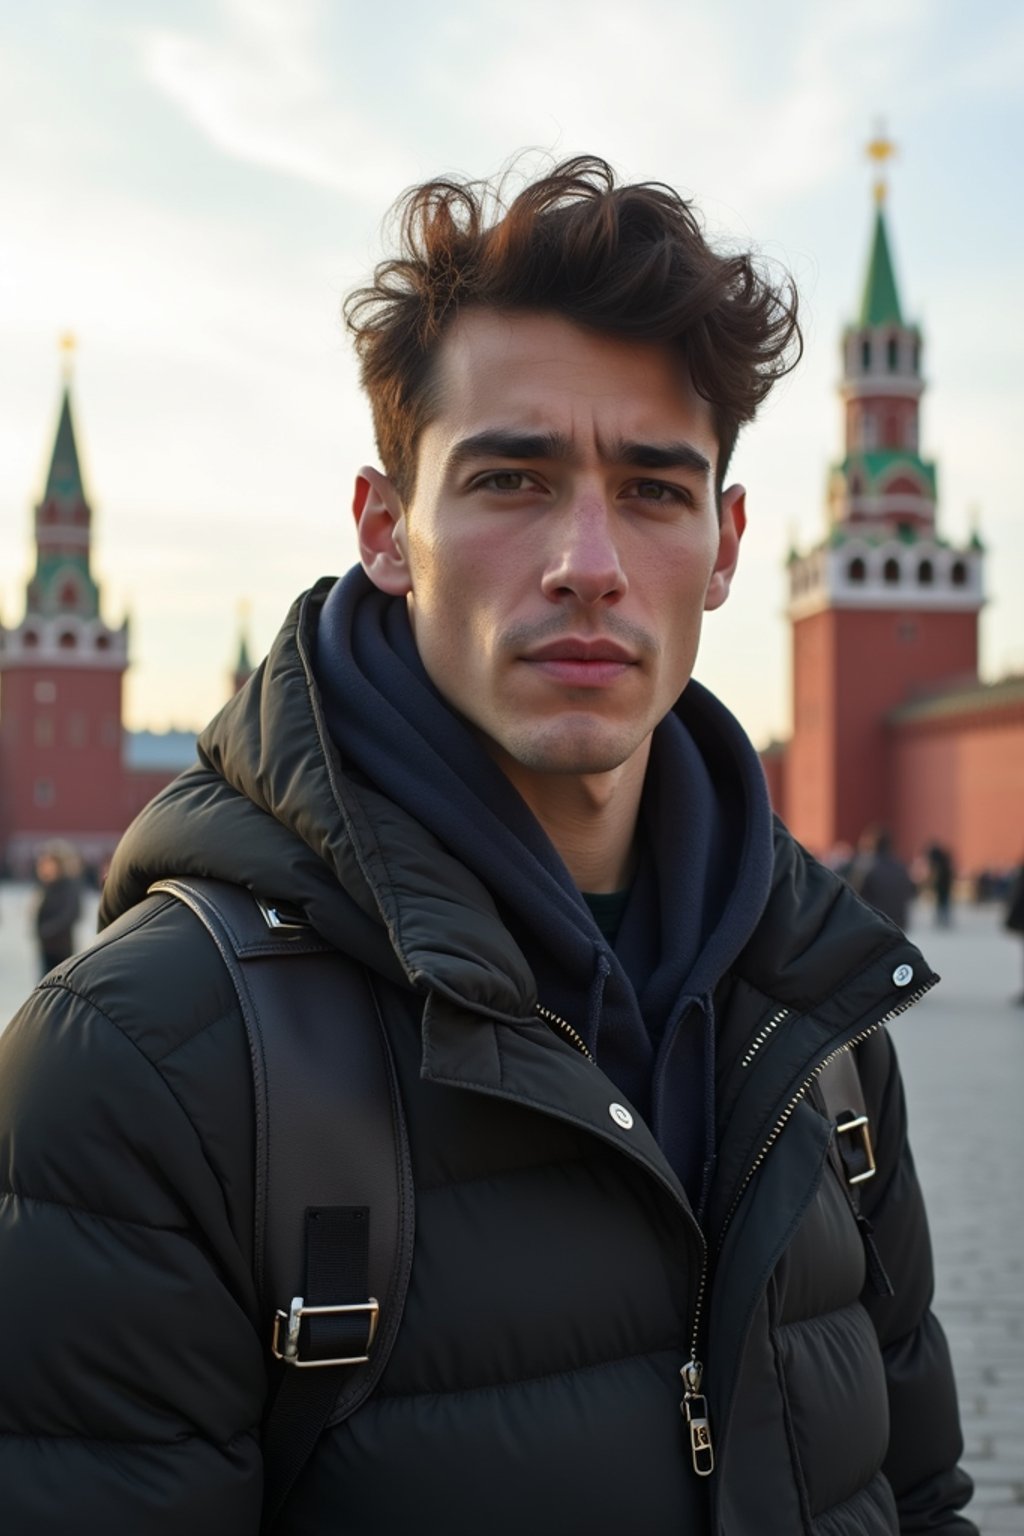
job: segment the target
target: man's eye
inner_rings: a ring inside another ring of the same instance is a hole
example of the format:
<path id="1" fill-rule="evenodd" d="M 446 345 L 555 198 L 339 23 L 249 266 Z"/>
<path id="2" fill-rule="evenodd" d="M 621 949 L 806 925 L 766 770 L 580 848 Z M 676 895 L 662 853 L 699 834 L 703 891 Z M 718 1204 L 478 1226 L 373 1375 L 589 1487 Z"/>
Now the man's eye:
<path id="1" fill-rule="evenodd" d="M 688 493 L 681 488 L 667 483 L 653 480 L 641 480 L 634 483 L 632 488 L 633 494 L 642 499 L 658 502 L 685 502 L 689 500 Z"/>
<path id="2" fill-rule="evenodd" d="M 480 477 L 476 483 L 478 488 L 503 492 L 515 492 L 523 490 L 531 483 L 527 475 L 523 471 L 507 470 L 492 472 Z"/>

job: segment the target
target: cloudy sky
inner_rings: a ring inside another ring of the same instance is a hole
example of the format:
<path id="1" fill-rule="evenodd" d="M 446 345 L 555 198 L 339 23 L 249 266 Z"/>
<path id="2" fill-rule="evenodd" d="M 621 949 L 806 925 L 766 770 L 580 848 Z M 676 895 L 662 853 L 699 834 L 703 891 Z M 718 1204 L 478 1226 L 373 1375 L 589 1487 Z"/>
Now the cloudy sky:
<path id="1" fill-rule="evenodd" d="M 803 0 L 557 0 L 377 0 L 0 0 L 0 615 L 17 620 L 29 561 L 30 517 L 52 443 L 60 386 L 57 336 L 68 327 L 78 336 L 74 396 L 108 619 L 131 611 L 134 661 L 127 692 L 131 725 L 198 725 L 219 705 L 236 642 L 238 602 L 248 600 L 253 649 L 265 651 L 293 596 L 322 572 L 345 570 L 355 557 L 348 513 L 352 472 L 375 452 L 338 311 L 343 296 L 380 254 L 382 215 L 402 187 L 442 171 L 489 175 L 524 147 L 543 157 L 596 151 L 631 179 L 666 179 L 697 201 L 717 239 L 752 244 L 796 273 L 804 303 L 808 355 L 741 441 L 735 462 L 752 518 L 731 602 L 708 620 L 698 674 L 734 707 L 758 743 L 788 730 L 788 664 L 782 562 L 790 541 L 811 542 L 822 530 L 825 469 L 839 449 L 838 334 L 859 300 L 871 219 L 870 180 L 862 149 L 880 116 L 900 148 L 890 176 L 890 226 L 905 311 L 927 330 L 923 449 L 939 460 L 942 531 L 960 539 L 977 519 L 991 553 L 983 645 L 986 675 L 1024 669 L 1024 521 L 1017 456 L 1024 415 L 1020 168 L 1024 146 L 1024 7 L 1015 0 L 864 0 L 842 8 Z"/>

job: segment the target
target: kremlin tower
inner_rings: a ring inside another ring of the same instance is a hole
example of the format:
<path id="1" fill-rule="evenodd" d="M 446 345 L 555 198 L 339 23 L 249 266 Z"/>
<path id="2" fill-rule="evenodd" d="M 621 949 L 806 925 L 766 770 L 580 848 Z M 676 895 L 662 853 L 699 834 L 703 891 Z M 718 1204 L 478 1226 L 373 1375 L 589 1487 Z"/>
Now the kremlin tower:
<path id="1" fill-rule="evenodd" d="M 243 688 L 255 669 L 251 659 L 248 632 L 248 622 L 249 614 L 248 603 L 243 601 L 239 606 L 239 640 L 237 656 L 229 678 L 230 694 L 235 695 Z"/>
<path id="2" fill-rule="evenodd" d="M 904 316 L 892 258 L 886 215 L 884 166 L 894 147 L 880 136 L 868 148 L 879 169 L 869 259 L 859 311 L 841 337 L 841 393 L 845 451 L 828 475 L 826 536 L 812 549 L 790 554 L 788 615 L 792 634 L 793 733 L 781 765 L 766 764 L 777 800 L 793 833 L 813 851 L 822 855 L 839 843 L 854 843 L 867 826 L 900 821 L 893 791 L 894 711 L 954 686 L 978 687 L 978 615 L 983 603 L 983 552 L 977 537 L 960 547 L 942 536 L 936 521 L 936 466 L 920 452 L 919 411 L 924 388 L 922 332 Z"/>
<path id="3" fill-rule="evenodd" d="M 113 628 L 102 616 L 100 591 L 91 569 L 92 511 L 83 481 L 74 428 L 68 362 L 52 455 L 43 493 L 34 513 L 35 567 L 26 591 L 24 618 L 12 628 L 0 628 L 0 861 L 15 869 L 30 867 L 39 844 L 57 836 L 72 841 L 86 860 L 99 865 L 111 852 L 123 827 L 122 752 L 122 679 L 128 665 L 128 622 Z M 67 338 L 62 343 L 67 360 L 74 342 Z"/>

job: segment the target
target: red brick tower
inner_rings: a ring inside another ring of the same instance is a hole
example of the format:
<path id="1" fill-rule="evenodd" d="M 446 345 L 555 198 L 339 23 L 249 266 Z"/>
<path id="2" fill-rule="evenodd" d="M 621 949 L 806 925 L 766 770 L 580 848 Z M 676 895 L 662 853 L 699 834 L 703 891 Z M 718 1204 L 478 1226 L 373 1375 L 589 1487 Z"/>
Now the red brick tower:
<path id="1" fill-rule="evenodd" d="M 123 826 L 121 681 L 128 664 L 127 622 L 116 630 L 104 622 L 90 560 L 92 511 L 84 488 L 74 433 L 69 381 L 66 374 L 51 462 L 43 495 L 35 510 L 36 565 L 26 593 L 24 619 L 11 629 L 0 628 L 0 861 L 19 874 L 31 868 L 38 845 L 57 836 L 73 842 L 87 862 L 98 865 L 109 856 Z"/>
<path id="2" fill-rule="evenodd" d="M 876 213 L 859 319 L 843 333 L 841 394 L 845 415 L 845 456 L 829 473 L 827 537 L 810 551 L 790 554 L 788 612 L 792 627 L 794 729 L 785 762 L 785 816 L 794 834 L 814 852 L 825 853 L 839 841 L 854 843 L 865 826 L 892 819 L 889 713 L 898 706 L 941 685 L 978 676 L 977 617 L 983 602 L 981 545 L 977 539 L 959 549 L 936 531 L 936 466 L 919 454 L 918 413 L 924 386 L 921 370 L 922 333 L 903 319 L 890 251 L 884 208 L 886 185 L 880 174 L 875 186 Z M 881 169 L 894 147 L 880 136 L 868 150 Z"/>

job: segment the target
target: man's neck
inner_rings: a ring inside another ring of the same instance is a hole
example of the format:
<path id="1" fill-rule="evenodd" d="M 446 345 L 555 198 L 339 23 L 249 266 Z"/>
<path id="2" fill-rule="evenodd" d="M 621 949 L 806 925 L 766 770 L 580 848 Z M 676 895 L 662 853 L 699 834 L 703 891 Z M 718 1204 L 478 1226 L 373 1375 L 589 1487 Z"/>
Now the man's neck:
<path id="1" fill-rule="evenodd" d="M 639 810 L 649 753 L 649 741 L 624 764 L 606 773 L 579 775 L 535 772 L 501 755 L 497 761 L 529 807 L 565 863 L 578 890 L 597 894 L 623 889 L 630 883 L 636 866 L 636 838 Z"/>

